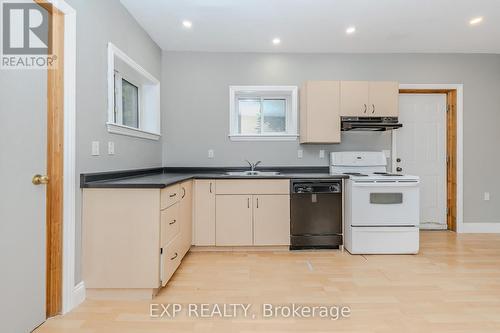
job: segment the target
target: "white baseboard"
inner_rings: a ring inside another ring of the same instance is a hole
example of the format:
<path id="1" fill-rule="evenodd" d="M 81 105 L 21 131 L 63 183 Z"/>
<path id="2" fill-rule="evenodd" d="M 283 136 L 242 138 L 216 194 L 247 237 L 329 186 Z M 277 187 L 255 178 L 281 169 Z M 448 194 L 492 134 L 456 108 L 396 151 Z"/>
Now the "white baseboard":
<path id="1" fill-rule="evenodd" d="M 459 233 L 500 233 L 500 223 L 462 223 L 458 230 L 456 231 Z"/>
<path id="2" fill-rule="evenodd" d="M 85 285 L 83 281 L 82 281 L 76 285 L 73 290 L 72 301 L 72 306 L 73 310 L 75 308 L 82 303 L 85 299 L 86 298 Z"/>

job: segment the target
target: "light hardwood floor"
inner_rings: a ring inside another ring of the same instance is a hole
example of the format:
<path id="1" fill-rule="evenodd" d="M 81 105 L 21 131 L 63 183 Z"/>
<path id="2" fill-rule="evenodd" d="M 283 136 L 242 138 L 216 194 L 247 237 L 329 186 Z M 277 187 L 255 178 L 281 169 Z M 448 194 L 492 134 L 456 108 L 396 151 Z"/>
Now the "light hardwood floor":
<path id="1" fill-rule="evenodd" d="M 209 332 L 396 332 L 500 332 L 500 235 L 475 234 L 457 234 L 450 232 L 421 232 L 421 251 L 419 255 L 354 256 L 336 251 L 278 252 L 197 252 L 189 253 L 167 287 L 152 301 L 87 301 L 69 314 L 49 320 L 35 332 L 40 333 L 77 333 L 118 332 L 122 333 Z M 348 305 L 353 313 L 350 318 L 334 321 L 326 319 L 261 319 L 240 318 L 232 319 L 196 319 L 181 315 L 174 319 L 150 319 L 149 314 L 150 303 L 252 303 L 252 311 L 258 312 L 263 303 L 282 304 L 313 304 Z"/>

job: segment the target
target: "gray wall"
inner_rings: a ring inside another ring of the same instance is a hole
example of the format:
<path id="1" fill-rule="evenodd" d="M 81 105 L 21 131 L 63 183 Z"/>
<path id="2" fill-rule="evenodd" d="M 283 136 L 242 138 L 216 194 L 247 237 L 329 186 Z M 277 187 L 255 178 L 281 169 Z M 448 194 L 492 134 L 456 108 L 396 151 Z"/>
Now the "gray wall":
<path id="1" fill-rule="evenodd" d="M 161 50 L 144 31 L 118 0 L 68 0 L 69 4 L 77 11 L 77 34 L 76 113 L 77 175 L 84 172 L 92 172 L 161 166 L 161 142 L 112 134 L 108 133 L 105 124 L 107 120 L 107 43 L 112 42 L 159 80 L 161 76 Z M 77 190 L 76 256 L 76 282 L 80 282 L 81 276 L 80 258 L 81 254 L 81 191 Z M 100 141 L 100 156 L 91 156 L 91 141 Z M 107 155 L 107 142 L 112 140 L 115 144 L 115 155 Z"/>
<path id="2" fill-rule="evenodd" d="M 264 165 L 327 165 L 328 159 L 318 159 L 319 148 L 329 151 L 357 149 L 390 149 L 390 135 L 377 133 L 347 133 L 342 136 L 342 144 L 325 146 L 301 145 L 296 142 L 232 142 L 228 139 L 229 123 L 228 85 L 300 85 L 306 80 L 394 80 L 404 83 L 464 83 L 464 222 L 500 222 L 500 180 L 484 175 L 495 174 L 500 163 L 497 146 L 500 139 L 500 55 L 479 55 L 371 54 L 270 54 L 171 52 L 164 52 L 162 58 L 162 97 L 163 163 L 168 166 L 233 166 L 244 165 L 243 159 L 262 160 Z M 207 149 L 215 149 L 215 159 L 207 159 Z M 482 201 L 485 190 L 491 193 L 491 201 Z M 304 149 L 304 159 L 297 159 L 297 149 Z"/>

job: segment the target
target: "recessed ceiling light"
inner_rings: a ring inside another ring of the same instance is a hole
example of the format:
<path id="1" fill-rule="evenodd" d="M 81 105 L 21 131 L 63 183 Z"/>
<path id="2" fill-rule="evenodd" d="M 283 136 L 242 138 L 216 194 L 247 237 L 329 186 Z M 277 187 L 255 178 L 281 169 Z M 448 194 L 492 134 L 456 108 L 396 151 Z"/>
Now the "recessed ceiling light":
<path id="1" fill-rule="evenodd" d="M 182 25 L 186 28 L 191 28 L 192 26 L 192 22 L 188 20 L 184 20 L 183 22 L 182 20 Z"/>
<path id="2" fill-rule="evenodd" d="M 483 21 L 483 17 L 478 17 L 471 19 L 469 22 L 470 25 L 476 25 L 482 22 Z"/>
<path id="3" fill-rule="evenodd" d="M 280 38 L 274 38 L 272 41 L 273 44 L 275 45 L 279 45 L 281 42 Z"/>
<path id="4" fill-rule="evenodd" d="M 348 27 L 346 30 L 346 34 L 352 34 L 356 32 L 356 27 L 352 26 Z"/>

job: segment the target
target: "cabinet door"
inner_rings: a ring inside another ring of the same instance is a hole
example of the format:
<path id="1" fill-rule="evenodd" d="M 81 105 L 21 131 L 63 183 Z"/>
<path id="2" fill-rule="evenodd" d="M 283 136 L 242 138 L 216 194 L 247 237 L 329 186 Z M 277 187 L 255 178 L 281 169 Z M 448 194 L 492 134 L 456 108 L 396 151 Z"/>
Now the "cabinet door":
<path id="1" fill-rule="evenodd" d="M 290 245 L 290 199 L 289 195 L 259 195 L 254 197 L 254 245 Z"/>
<path id="2" fill-rule="evenodd" d="M 374 82 L 370 82 L 369 89 L 369 115 L 378 116 L 397 117 L 399 114 L 399 83 L 390 81 L 376 81 Z"/>
<path id="3" fill-rule="evenodd" d="M 339 81 L 307 81 L 301 91 L 300 126 L 301 131 L 300 136 L 301 143 L 340 143 L 340 85 Z"/>
<path id="4" fill-rule="evenodd" d="M 340 116 L 368 116 L 369 96 L 369 81 L 341 81 L 340 86 Z"/>
<path id="5" fill-rule="evenodd" d="M 252 219 L 252 195 L 216 195 L 216 246 L 249 246 L 253 244 Z"/>
<path id="6" fill-rule="evenodd" d="M 194 211 L 195 245 L 202 246 L 215 246 L 215 180 L 195 180 L 194 199 Z"/>
<path id="7" fill-rule="evenodd" d="M 180 194 L 181 196 L 179 204 L 179 209 L 180 211 L 179 216 L 181 224 L 180 227 L 182 257 L 188 251 L 192 244 L 192 225 L 193 221 L 192 216 L 193 207 L 192 203 L 193 199 L 192 190 L 192 181 L 188 181 L 180 184 Z"/>

